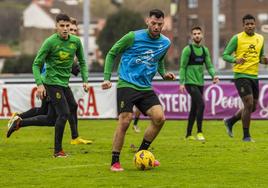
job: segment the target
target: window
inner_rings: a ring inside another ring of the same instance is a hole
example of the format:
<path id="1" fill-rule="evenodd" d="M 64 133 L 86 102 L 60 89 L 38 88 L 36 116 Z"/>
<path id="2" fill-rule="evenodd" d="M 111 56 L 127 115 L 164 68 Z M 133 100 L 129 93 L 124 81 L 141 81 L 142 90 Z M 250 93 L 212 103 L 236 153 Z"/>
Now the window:
<path id="1" fill-rule="evenodd" d="M 266 13 L 259 13 L 258 15 L 258 19 L 261 24 L 263 23 L 267 23 L 268 21 L 268 14 Z"/>
<path id="2" fill-rule="evenodd" d="M 198 6 L 198 0 L 188 0 L 188 8 L 193 9 L 193 8 L 197 8 Z"/>
<path id="3" fill-rule="evenodd" d="M 198 26 L 199 24 L 198 19 L 198 15 L 196 14 L 190 14 L 192 15 L 188 15 L 188 27 L 189 31 L 193 26 Z"/>
<path id="4" fill-rule="evenodd" d="M 219 14 L 218 20 L 219 24 L 220 29 L 221 28 L 224 28 L 225 26 L 226 20 L 226 16 L 223 14 Z"/>

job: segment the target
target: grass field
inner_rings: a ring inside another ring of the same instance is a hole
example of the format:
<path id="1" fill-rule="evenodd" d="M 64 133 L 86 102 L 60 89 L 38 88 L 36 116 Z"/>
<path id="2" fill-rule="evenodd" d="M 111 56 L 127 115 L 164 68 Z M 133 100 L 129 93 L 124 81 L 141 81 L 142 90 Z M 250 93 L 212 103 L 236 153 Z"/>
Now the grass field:
<path id="1" fill-rule="evenodd" d="M 160 134 L 152 145 L 151 150 L 155 156 L 161 163 L 160 167 L 147 171 L 139 171 L 135 169 L 132 161 L 134 154 L 130 147 L 131 144 L 139 145 L 143 136 L 142 133 L 138 134 L 129 129 L 126 138 L 124 147 L 121 156 L 121 162 L 126 171 L 117 173 L 109 171 L 111 154 L 111 145 L 113 134 L 116 124 L 116 120 L 81 120 L 79 126 L 80 136 L 84 138 L 89 138 L 94 140 L 94 144 L 90 145 L 70 145 L 70 133 L 69 126 L 66 126 L 63 146 L 65 151 L 69 154 L 69 158 L 52 158 L 53 148 L 54 129 L 49 127 L 29 127 L 21 129 L 13 134 L 9 139 L 5 138 L 7 120 L 1 120 L 0 134 L 0 187 L 85 187 L 89 188 L 96 187 L 172 187 L 215 188 L 220 187 L 231 188 L 235 187 L 239 188 L 268 187 L 268 130 L 267 121 L 252 121 L 252 135 L 257 143 L 245 143 L 241 141 L 242 135 L 241 123 L 237 124 L 234 130 L 235 136 L 233 139 L 229 138 L 226 133 L 221 121 L 204 121 L 204 131 L 207 141 L 203 143 L 196 141 L 184 141 L 184 137 L 186 121 L 167 121 Z M 139 121 L 143 132 L 149 121 Z"/>

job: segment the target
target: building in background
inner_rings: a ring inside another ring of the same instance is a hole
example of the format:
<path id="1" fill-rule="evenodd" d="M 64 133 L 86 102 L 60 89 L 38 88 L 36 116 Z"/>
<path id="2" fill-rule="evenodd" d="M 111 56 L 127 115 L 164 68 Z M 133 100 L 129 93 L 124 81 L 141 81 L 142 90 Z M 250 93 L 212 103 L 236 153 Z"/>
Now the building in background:
<path id="1" fill-rule="evenodd" d="M 15 57 L 16 55 L 15 53 L 8 45 L 4 44 L 0 44 L 0 72 L 1 72 L 4 65 L 6 59 Z"/>
<path id="2" fill-rule="evenodd" d="M 251 14 L 256 17 L 256 24 L 257 22 L 256 32 L 263 34 L 267 40 L 268 35 L 268 13 L 267 9 L 268 5 L 268 0 L 219 0 L 220 5 L 219 10 L 219 15 L 218 19 L 219 23 L 220 34 L 219 39 L 220 37 L 220 53 L 222 52 L 225 46 L 230 39 L 234 34 L 242 31 L 242 17 L 246 14 Z M 178 0 L 178 20 L 179 34 L 178 38 L 179 48 L 179 53 L 182 49 L 181 48 L 187 44 L 190 40 L 190 36 L 189 32 L 192 27 L 196 25 L 200 25 L 204 30 L 205 35 L 204 40 L 205 45 L 210 49 L 213 49 L 212 42 L 212 0 Z M 219 60 L 221 65 L 219 66 L 222 68 L 226 68 L 224 61 Z M 266 39 L 266 46 L 268 45 Z"/>
<path id="3" fill-rule="evenodd" d="M 72 17 L 76 18 L 78 22 L 80 30 L 79 34 L 83 37 L 83 29 L 82 25 L 83 17 L 83 5 L 81 1 L 72 0 L 72 1 L 40 0 L 33 0 L 31 4 L 23 11 L 23 19 L 20 34 L 20 50 L 21 54 L 28 55 L 34 55 L 39 49 L 44 40 L 53 33 L 55 32 L 55 18 L 57 14 L 61 13 L 65 13 Z M 98 30 L 103 28 L 103 19 L 96 19 L 92 18 L 89 28 L 89 50 L 88 55 L 90 64 L 95 61 L 101 63 L 100 54 L 99 48 L 96 43 L 96 37 L 99 32 Z M 83 41 L 82 38 L 81 36 L 81 41 Z"/>

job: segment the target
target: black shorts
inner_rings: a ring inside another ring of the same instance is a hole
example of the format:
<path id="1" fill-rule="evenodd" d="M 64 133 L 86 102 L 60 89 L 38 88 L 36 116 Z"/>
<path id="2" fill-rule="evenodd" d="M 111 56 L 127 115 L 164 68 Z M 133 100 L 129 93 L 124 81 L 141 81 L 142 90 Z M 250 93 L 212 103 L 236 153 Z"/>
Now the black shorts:
<path id="1" fill-rule="evenodd" d="M 149 109 L 153 106 L 156 105 L 160 105 L 160 102 L 157 96 L 154 92 L 153 90 L 145 91 L 141 91 L 126 87 L 127 88 L 117 88 L 117 103 L 118 115 L 123 112 L 133 112 L 133 108 L 134 104 L 144 115 L 147 115 L 146 112 Z"/>
<path id="2" fill-rule="evenodd" d="M 54 85 L 45 85 L 50 102 L 50 103 L 54 109 L 57 115 L 65 115 L 70 113 L 69 106 L 69 98 L 67 98 L 69 92 L 71 92 L 70 89 L 71 88 L 65 87 Z"/>
<path id="3" fill-rule="evenodd" d="M 239 94 L 239 95 L 241 98 L 247 95 L 253 95 L 254 100 L 259 98 L 259 88 L 258 79 L 242 78 L 237 78 L 239 79 L 235 79 L 235 85 Z"/>

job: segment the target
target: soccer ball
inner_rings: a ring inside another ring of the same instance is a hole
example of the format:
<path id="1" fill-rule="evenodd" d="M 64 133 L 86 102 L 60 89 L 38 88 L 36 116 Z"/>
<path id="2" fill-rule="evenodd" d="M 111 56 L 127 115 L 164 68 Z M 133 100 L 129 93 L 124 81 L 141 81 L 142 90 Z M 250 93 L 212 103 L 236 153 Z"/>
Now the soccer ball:
<path id="1" fill-rule="evenodd" d="M 146 150 L 142 150 L 138 152 L 137 152 L 134 157 L 134 165 L 140 170 L 147 170 L 152 168 L 153 167 L 154 167 L 155 158 L 153 154 L 150 151 Z"/>

